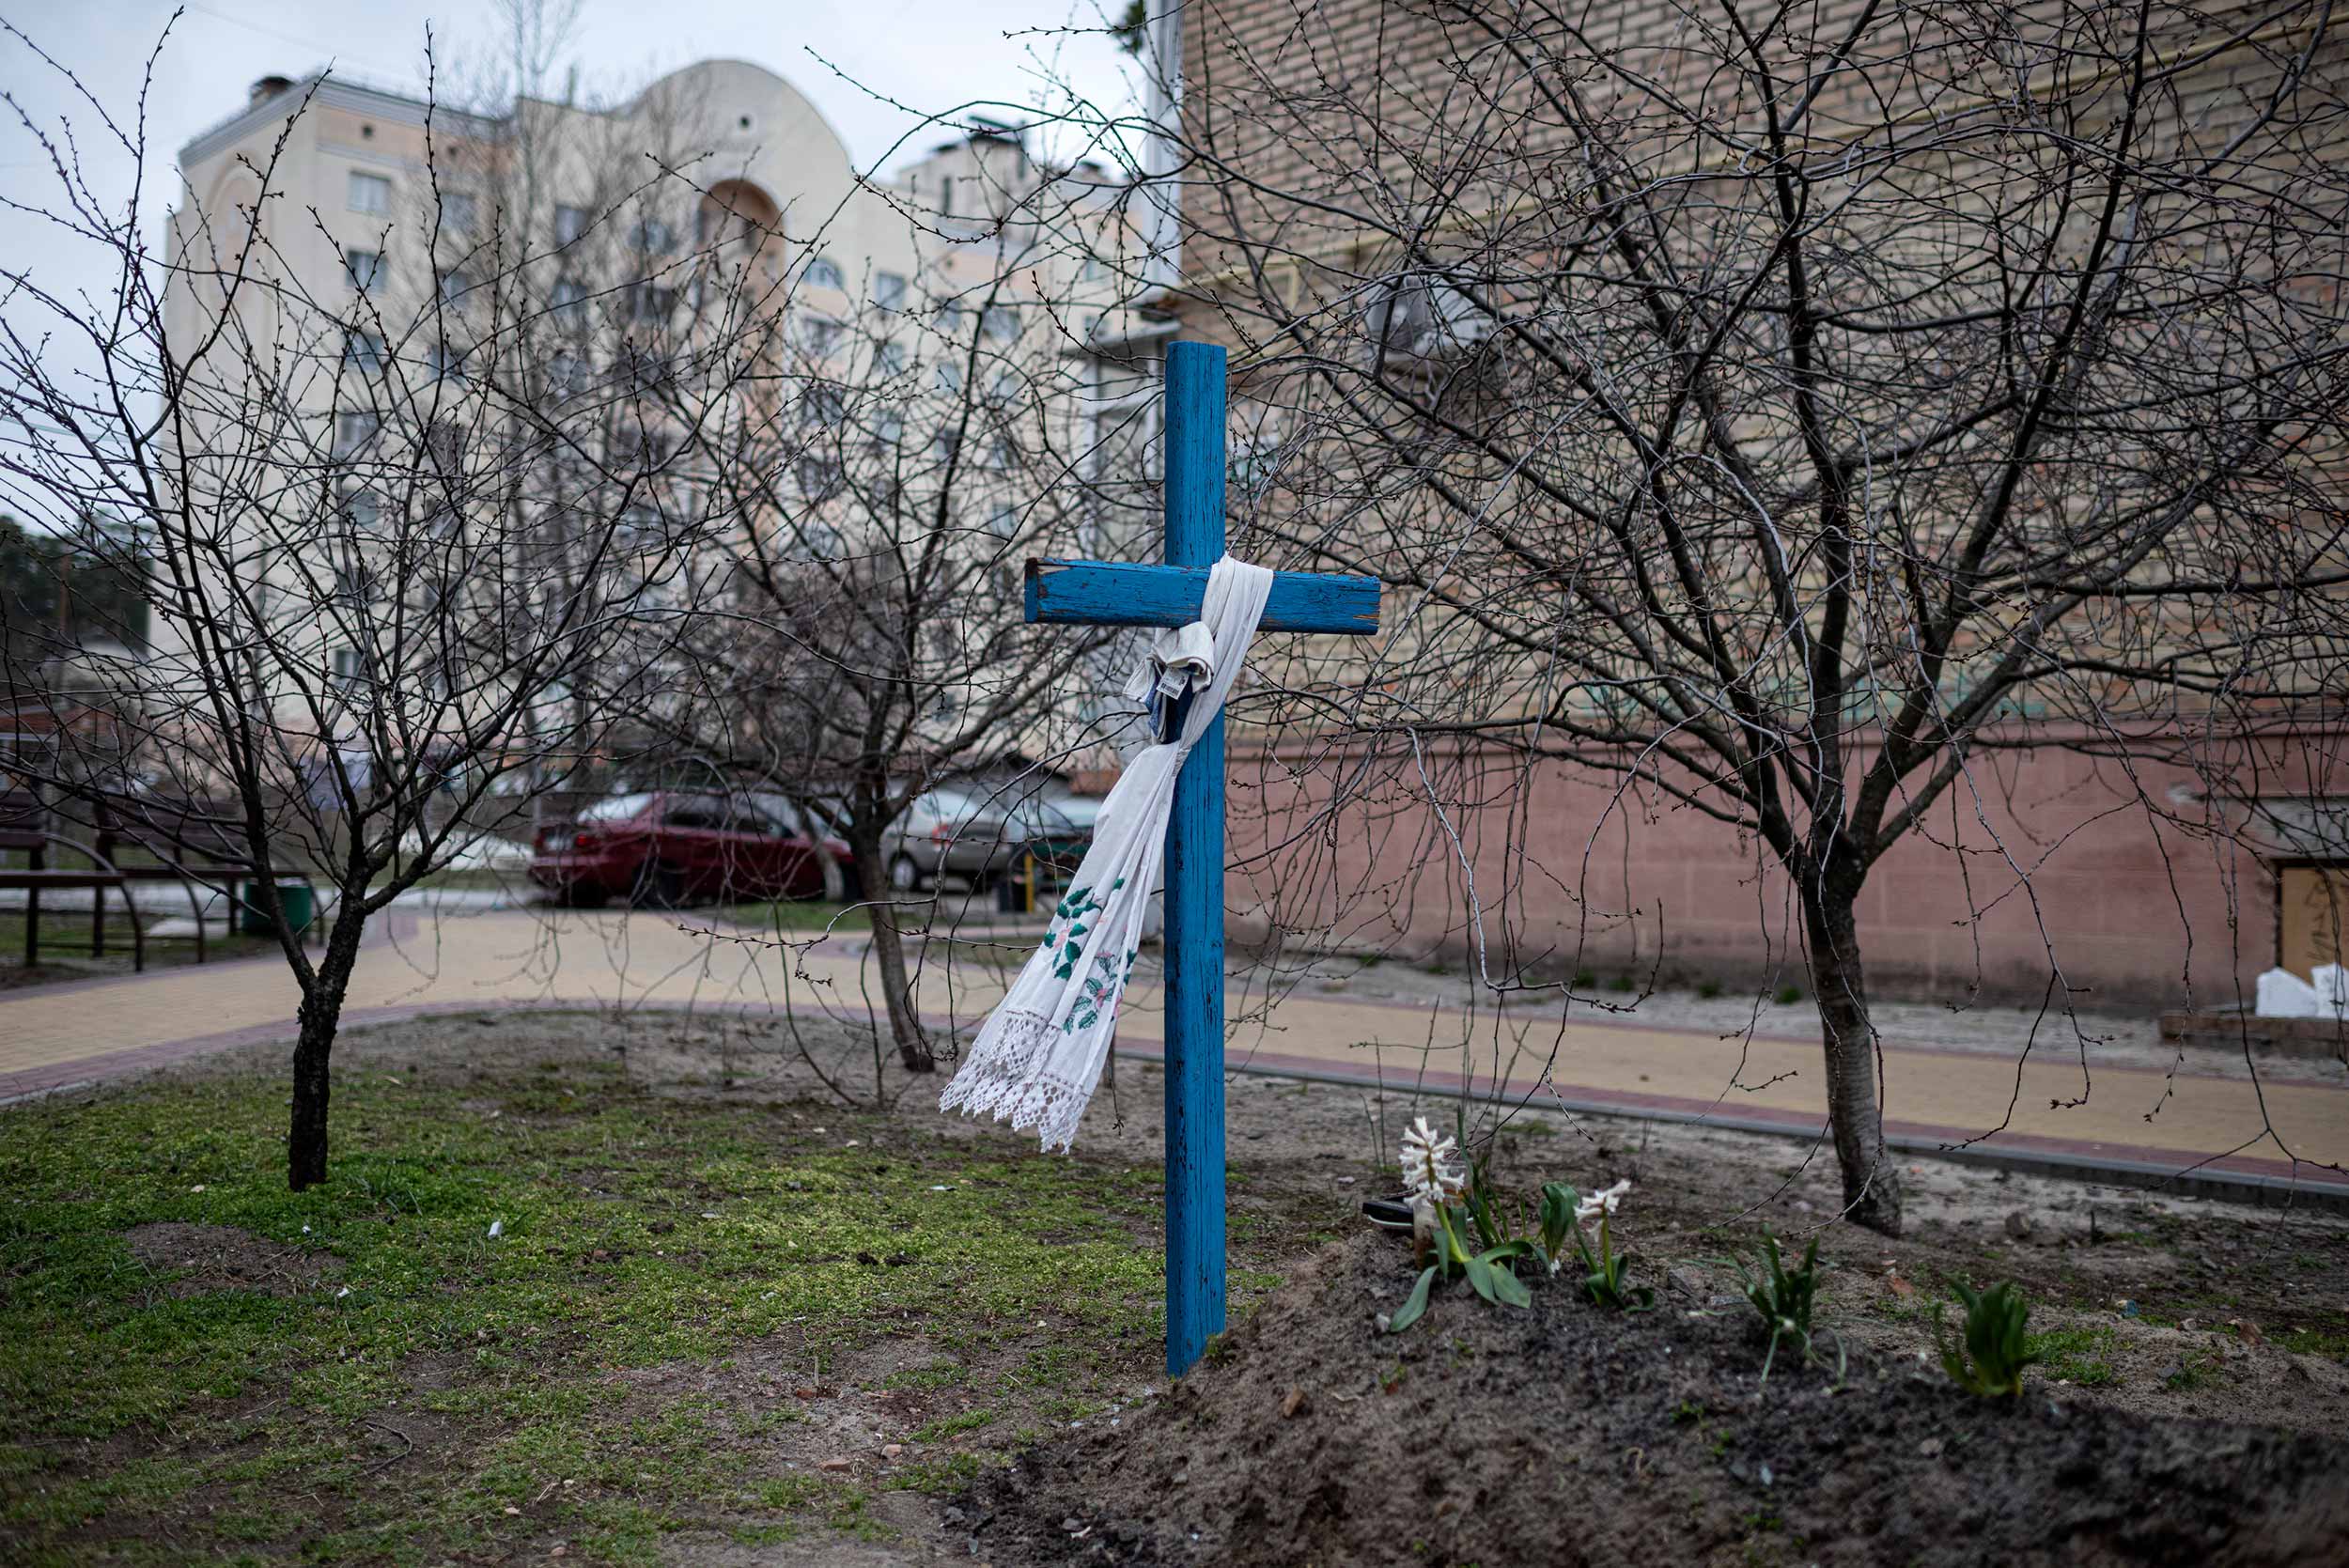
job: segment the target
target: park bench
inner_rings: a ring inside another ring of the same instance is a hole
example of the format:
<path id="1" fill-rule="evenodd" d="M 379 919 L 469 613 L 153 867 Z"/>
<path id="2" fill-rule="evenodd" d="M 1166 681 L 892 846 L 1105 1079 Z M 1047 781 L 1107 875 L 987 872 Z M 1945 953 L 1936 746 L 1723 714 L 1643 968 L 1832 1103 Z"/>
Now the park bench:
<path id="1" fill-rule="evenodd" d="M 24 854 L 27 866 L 0 866 L 0 889 L 25 893 L 24 965 L 28 970 L 39 965 L 40 943 L 40 894 L 47 890 L 89 890 L 92 893 L 90 953 L 101 957 L 105 950 L 105 894 L 110 890 L 120 893 L 131 928 L 135 970 L 143 970 L 145 943 L 135 907 L 132 904 L 127 878 L 98 847 L 50 831 L 43 803 L 29 794 L 12 792 L 0 796 L 0 850 Z M 53 849 L 70 850 L 90 862 L 84 868 L 51 866 L 48 858 Z"/>
<path id="2" fill-rule="evenodd" d="M 233 933 L 236 911 L 244 905 L 238 884 L 260 877 L 238 818 L 195 802 L 107 796 L 98 799 L 94 814 L 97 848 L 128 881 L 176 881 L 188 891 L 194 922 L 197 963 L 206 961 L 207 924 L 199 888 L 218 892 L 226 902 Z M 301 867 L 272 865 L 269 877 L 273 884 L 291 883 L 315 890 L 310 874 Z M 126 860 L 126 848 L 150 857 L 147 862 Z M 307 943 L 309 929 L 306 925 L 297 939 Z"/>

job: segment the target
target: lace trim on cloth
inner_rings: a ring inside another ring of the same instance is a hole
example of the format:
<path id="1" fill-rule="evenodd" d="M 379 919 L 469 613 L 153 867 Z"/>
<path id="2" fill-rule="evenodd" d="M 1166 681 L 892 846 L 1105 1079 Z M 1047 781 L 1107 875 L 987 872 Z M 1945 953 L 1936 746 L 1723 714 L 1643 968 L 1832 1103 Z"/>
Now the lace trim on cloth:
<path id="1" fill-rule="evenodd" d="M 1040 1014 L 1004 1009 L 992 1017 L 971 1056 L 941 1095 L 941 1109 L 972 1114 L 988 1114 L 1019 1130 L 1036 1130 L 1046 1152 L 1069 1148 L 1097 1080 L 1099 1063 L 1086 1079 L 1044 1065 L 1049 1052 L 1064 1038 L 1064 1031 Z"/>

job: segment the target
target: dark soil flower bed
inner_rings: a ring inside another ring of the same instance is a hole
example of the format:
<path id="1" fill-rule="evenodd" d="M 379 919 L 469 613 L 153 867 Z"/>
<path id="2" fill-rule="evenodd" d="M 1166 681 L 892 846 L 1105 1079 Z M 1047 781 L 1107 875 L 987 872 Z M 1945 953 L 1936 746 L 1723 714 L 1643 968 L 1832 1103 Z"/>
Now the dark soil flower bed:
<path id="1" fill-rule="evenodd" d="M 1938 1364 L 1854 1354 L 1839 1389 L 1831 1370 L 1779 1367 L 1760 1388 L 1761 1343 L 1744 1308 L 1625 1314 L 1597 1312 L 1563 1281 L 1536 1283 L 1531 1310 L 1499 1310 L 1453 1288 L 1406 1334 L 1380 1333 L 1375 1315 L 1399 1305 L 1411 1275 L 1398 1245 L 1369 1236 L 1333 1246 L 1150 1410 L 1027 1453 L 962 1499 L 979 1554 L 998 1563 L 1470 1564 L 1675 1563 L 2020 1563 L 2335 1564 L 2349 1562 L 2349 1441 L 2078 1405 L 2035 1376 L 2022 1400 L 1979 1401 L 1951 1388 Z"/>

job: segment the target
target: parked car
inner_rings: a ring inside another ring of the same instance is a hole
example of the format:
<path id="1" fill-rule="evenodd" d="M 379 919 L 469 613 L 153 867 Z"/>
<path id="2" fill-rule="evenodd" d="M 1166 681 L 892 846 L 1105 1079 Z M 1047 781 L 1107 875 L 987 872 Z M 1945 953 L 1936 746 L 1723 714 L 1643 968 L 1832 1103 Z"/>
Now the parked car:
<path id="1" fill-rule="evenodd" d="M 696 791 L 647 791 L 614 796 L 590 805 L 568 827 L 542 829 L 537 836 L 530 871 L 533 881 L 565 903 L 591 907 L 618 896 L 661 908 L 700 902 L 775 897 L 810 898 L 825 893 L 823 859 L 786 804 Z M 848 846 L 829 837 L 823 842 L 842 866 L 852 871 Z"/>
<path id="2" fill-rule="evenodd" d="M 1100 804 L 1097 800 L 1070 798 L 1048 800 L 1038 798 L 1022 803 L 1012 815 L 1010 838 L 1014 844 L 1012 859 L 1031 858 L 1050 872 L 1063 877 L 1074 871 L 1091 846 Z"/>
<path id="3" fill-rule="evenodd" d="M 894 893 L 911 893 L 935 884 L 941 877 L 961 877 L 976 891 L 989 889 L 1024 852 L 1032 851 L 1072 869 L 1090 844 L 1098 801 L 1030 796 L 1019 799 L 971 789 L 940 788 L 916 798 L 889 837 L 889 883 Z"/>
<path id="4" fill-rule="evenodd" d="M 1100 802 L 1091 799 L 1039 800 L 1024 802 L 1013 811 L 1005 837 L 1011 846 L 995 884 L 996 907 L 1000 912 L 1018 913 L 1050 908 L 1055 890 L 1066 887 L 1091 847 Z"/>
<path id="5" fill-rule="evenodd" d="M 943 875 L 963 877 L 976 886 L 986 886 L 1003 858 L 1002 840 L 1010 802 L 971 791 L 939 788 L 915 798 L 887 837 L 889 887 L 895 893 L 910 893 L 932 885 Z"/>

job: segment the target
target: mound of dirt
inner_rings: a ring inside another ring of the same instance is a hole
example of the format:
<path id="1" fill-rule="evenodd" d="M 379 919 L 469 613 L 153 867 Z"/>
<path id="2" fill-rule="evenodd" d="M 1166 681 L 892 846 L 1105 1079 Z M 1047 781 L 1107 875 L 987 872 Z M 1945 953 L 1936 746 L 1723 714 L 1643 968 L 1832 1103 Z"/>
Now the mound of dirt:
<path id="1" fill-rule="evenodd" d="M 1308 1275 L 1277 1295 L 1153 1408 L 1028 1453 L 959 1500 L 978 1555 L 1001 1564 L 1074 1562 L 1252 1565 L 1604 1563 L 2081 1563 L 2336 1564 L 2349 1560 L 2349 1441 L 2076 1406 L 2036 1383 L 2021 1401 L 1980 1401 L 1954 1390 L 1937 1365 L 1854 1359 L 1839 1390 L 1829 1372 L 1779 1367 L 1760 1389 L 1761 1347 L 1746 1316 L 1694 1314 L 1684 1299 L 1643 1315 L 1600 1312 L 1562 1282 L 1536 1285 L 1531 1310 L 1496 1309 L 1462 1293 L 1445 1296 L 1405 1335 L 1380 1333 L 1373 1317 L 1400 1304 L 1410 1275 L 1395 1244 L 1366 1236 L 1328 1250 Z"/>
<path id="2" fill-rule="evenodd" d="M 261 1238 L 236 1227 L 182 1222 L 157 1222 L 138 1226 L 122 1233 L 132 1257 L 147 1267 L 171 1276 L 165 1287 L 174 1296 L 183 1297 L 226 1291 L 243 1291 L 288 1297 L 317 1288 L 339 1272 L 340 1261 L 330 1255 L 308 1252 Z"/>

